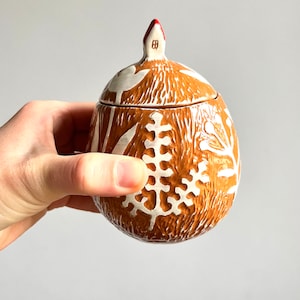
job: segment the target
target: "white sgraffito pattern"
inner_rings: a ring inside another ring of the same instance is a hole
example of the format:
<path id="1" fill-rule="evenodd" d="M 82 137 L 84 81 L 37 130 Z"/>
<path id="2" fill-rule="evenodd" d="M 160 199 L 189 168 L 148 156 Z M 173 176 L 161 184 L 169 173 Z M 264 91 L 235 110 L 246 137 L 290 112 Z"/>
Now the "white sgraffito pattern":
<path id="1" fill-rule="evenodd" d="M 175 187 L 175 192 L 178 197 L 167 196 L 167 201 L 170 205 L 169 210 L 164 210 L 161 205 L 161 192 L 168 193 L 170 190 L 170 184 L 163 184 L 159 179 L 163 177 L 171 177 L 174 173 L 171 168 L 163 169 L 161 167 L 161 162 L 169 162 L 173 156 L 169 153 L 161 154 L 161 146 L 170 146 L 171 140 L 169 136 L 160 137 L 161 133 L 167 132 L 172 130 L 172 126 L 169 124 L 162 125 L 163 114 L 156 112 L 151 115 L 151 117 L 155 124 L 147 124 L 146 129 L 150 132 L 154 132 L 155 136 L 154 140 L 145 140 L 145 149 L 151 149 L 155 152 L 153 157 L 145 153 L 142 158 L 146 164 L 150 164 L 155 166 L 154 170 L 149 168 L 149 177 L 152 176 L 156 180 L 153 182 L 148 182 L 144 188 L 147 192 L 152 191 L 155 195 L 155 207 L 151 209 L 146 207 L 145 204 L 148 198 L 143 196 L 139 202 L 136 198 L 142 194 L 140 192 L 133 194 L 127 195 L 125 200 L 122 206 L 127 207 L 132 203 L 131 215 L 135 216 L 138 210 L 151 216 L 149 230 L 152 230 L 158 216 L 167 216 L 171 214 L 178 215 L 181 213 L 180 205 L 184 204 L 188 207 L 194 204 L 191 198 L 200 195 L 200 189 L 196 182 L 200 181 L 203 183 L 209 182 L 209 176 L 203 173 L 207 170 L 207 162 L 203 161 L 198 164 L 198 171 L 192 169 L 190 172 L 192 179 L 182 178 L 181 181 L 186 187 L 186 188 Z"/>
<path id="2" fill-rule="evenodd" d="M 93 152 L 97 152 L 98 150 L 99 143 L 99 139 L 100 133 L 99 135 L 100 129 L 99 125 L 100 119 L 99 114 L 98 112 L 94 114 L 92 122 L 95 122 L 95 125 L 93 127 L 94 130 L 93 135 L 91 141 L 91 147 L 90 151 Z"/>
<path id="3" fill-rule="evenodd" d="M 140 83 L 142 81 L 149 71 L 148 69 L 144 70 L 142 70 L 136 73 L 136 67 L 133 65 L 130 66 L 122 70 L 115 75 L 108 84 L 107 87 L 108 90 L 116 93 L 116 100 L 115 104 L 120 106 L 123 92 L 126 91 L 130 90 Z"/>
<path id="4" fill-rule="evenodd" d="M 113 124 L 112 124 L 115 112 L 115 107 L 111 107 L 109 114 L 109 120 L 106 133 L 105 136 L 102 147 L 99 151 L 106 152 L 107 144 L 109 139 L 109 135 L 110 136 Z"/>
<path id="5" fill-rule="evenodd" d="M 226 130 L 225 125 L 222 121 L 221 117 L 216 111 L 215 107 L 208 105 L 207 114 L 208 117 L 206 122 L 204 124 L 204 131 L 206 138 L 200 142 L 200 148 L 203 152 L 207 150 L 217 155 L 223 157 L 228 157 L 232 163 L 232 167 L 228 167 L 218 171 L 217 177 L 228 177 L 236 176 L 236 182 L 238 182 L 239 173 L 239 150 L 238 153 L 238 157 L 235 159 L 234 152 L 234 148 L 236 147 L 234 139 L 233 125 L 228 109 L 223 110 L 227 116 L 225 121 L 229 134 Z M 237 184 L 232 186 L 226 191 L 228 194 L 232 194 L 236 193 L 237 189 Z"/>
<path id="6" fill-rule="evenodd" d="M 177 215 L 181 213 L 181 211 L 178 207 L 181 203 L 183 203 L 187 206 L 192 206 L 194 203 L 192 199 L 193 198 L 199 196 L 201 191 L 198 185 L 197 184 L 199 180 L 203 183 L 208 183 L 210 180 L 208 175 L 204 174 L 204 173 L 207 169 L 207 161 L 203 161 L 198 164 L 198 172 L 196 172 L 193 168 L 190 172 L 191 177 L 192 179 L 190 180 L 186 178 L 182 178 L 181 181 L 186 187 L 184 189 L 180 187 L 176 187 L 175 189 L 175 193 L 179 196 L 179 200 L 176 200 L 176 199 L 172 197 L 168 197 L 168 202 L 173 205 L 177 207 L 176 213 L 174 212 Z"/>
<path id="7" fill-rule="evenodd" d="M 130 143 L 130 142 L 134 136 L 136 132 L 137 124 L 131 128 L 123 135 L 121 137 L 118 142 L 115 146 L 112 151 L 112 154 L 124 154 L 124 153 L 126 149 Z"/>
<path id="8" fill-rule="evenodd" d="M 210 84 L 203 76 L 193 70 L 189 69 L 187 69 L 179 71 L 184 74 L 192 77 L 198 80 L 207 84 Z"/>
<path id="9" fill-rule="evenodd" d="M 155 166 L 154 171 L 148 167 L 149 176 L 156 178 L 155 182 L 151 183 L 147 183 L 144 189 L 147 191 L 154 191 L 156 200 L 154 209 L 147 208 L 144 204 L 148 199 L 147 197 L 143 197 L 141 201 L 136 201 L 136 197 L 142 193 L 131 194 L 126 196 L 126 200 L 122 203 L 124 207 L 128 207 L 129 203 L 133 204 L 133 207 L 131 211 L 131 215 L 135 216 L 138 210 L 139 210 L 151 216 L 151 219 L 149 229 L 152 230 L 154 226 L 156 218 L 159 216 L 165 216 L 170 214 L 173 212 L 178 212 L 178 208 L 172 208 L 168 211 L 164 211 L 161 206 L 160 197 L 161 191 L 168 192 L 171 186 L 162 184 L 158 179 L 161 177 L 169 177 L 173 174 L 173 170 L 169 168 L 165 169 L 165 170 L 161 168 L 160 163 L 163 162 L 168 162 L 172 157 L 170 153 L 166 153 L 162 154 L 160 152 L 162 146 L 167 146 L 171 143 L 171 139 L 167 136 L 162 138 L 160 136 L 161 133 L 173 130 L 170 124 L 163 125 L 161 124 L 163 117 L 162 113 L 155 112 L 151 115 L 151 119 L 154 121 L 154 125 L 150 123 L 146 125 L 146 129 L 150 132 L 154 132 L 155 136 L 154 141 L 148 140 L 145 141 L 145 149 L 153 149 L 154 153 L 154 157 L 147 154 L 144 154 L 142 158 L 146 164 L 152 164 Z"/>

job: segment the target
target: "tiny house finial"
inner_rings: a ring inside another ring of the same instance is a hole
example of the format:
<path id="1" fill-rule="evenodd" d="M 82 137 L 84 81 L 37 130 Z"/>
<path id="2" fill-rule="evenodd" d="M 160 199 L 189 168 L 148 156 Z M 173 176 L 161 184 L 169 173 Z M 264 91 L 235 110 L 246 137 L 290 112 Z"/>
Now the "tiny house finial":
<path id="1" fill-rule="evenodd" d="M 144 58 L 147 60 L 157 60 L 166 59 L 165 54 L 165 43 L 166 45 L 164 31 L 160 23 L 157 19 L 154 19 L 150 24 L 146 32 L 143 40 L 144 48 Z"/>

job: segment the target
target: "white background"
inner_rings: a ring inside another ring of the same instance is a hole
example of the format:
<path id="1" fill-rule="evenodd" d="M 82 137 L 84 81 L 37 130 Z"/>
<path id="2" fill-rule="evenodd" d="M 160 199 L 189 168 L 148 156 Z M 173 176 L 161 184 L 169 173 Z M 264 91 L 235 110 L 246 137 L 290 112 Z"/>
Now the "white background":
<path id="1" fill-rule="evenodd" d="M 237 199 L 228 216 L 212 231 L 196 239 L 176 245 L 156 245 L 143 243 L 127 237 L 112 226 L 103 216 L 66 209 L 55 210 L 50 213 L 12 245 L 0 253 L 0 298 L 4 300 L 21 299 L 191 299 L 300 299 L 300 217 L 299 184 L 300 74 L 300 34 L 299 1 L 260 0 L 254 1 L 239 0 L 131 1 L 60 1 L 0 0 L 0 77 L 1 125 L 5 122 L 26 102 L 33 99 L 56 99 L 68 101 L 96 101 L 105 85 L 118 70 L 142 58 L 142 38 L 152 18 L 159 18 L 167 35 L 166 57 L 190 66 L 206 77 L 223 96 L 233 117 L 240 139 L 242 162 L 242 178 Z"/>

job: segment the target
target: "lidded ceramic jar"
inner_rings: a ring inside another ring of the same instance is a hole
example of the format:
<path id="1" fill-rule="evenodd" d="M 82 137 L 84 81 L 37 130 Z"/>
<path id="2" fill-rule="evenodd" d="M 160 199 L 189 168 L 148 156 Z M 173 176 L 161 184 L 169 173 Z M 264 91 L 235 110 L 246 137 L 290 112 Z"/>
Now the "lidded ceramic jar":
<path id="1" fill-rule="evenodd" d="M 107 84 L 97 104 L 91 126 L 89 151 L 122 154 L 140 158 L 147 164 L 149 176 L 148 181 L 143 189 L 136 193 L 119 197 L 94 197 L 95 204 L 101 213 L 118 228 L 132 237 L 150 242 L 176 242 L 186 240 L 204 233 L 211 229 L 223 218 L 231 207 L 237 191 L 240 173 L 239 149 L 237 135 L 229 112 L 220 94 L 200 75 L 193 70 L 181 64 L 167 59 L 165 55 L 165 34 L 158 20 L 152 20 L 144 38 L 144 56 L 140 61 L 121 70 Z"/>

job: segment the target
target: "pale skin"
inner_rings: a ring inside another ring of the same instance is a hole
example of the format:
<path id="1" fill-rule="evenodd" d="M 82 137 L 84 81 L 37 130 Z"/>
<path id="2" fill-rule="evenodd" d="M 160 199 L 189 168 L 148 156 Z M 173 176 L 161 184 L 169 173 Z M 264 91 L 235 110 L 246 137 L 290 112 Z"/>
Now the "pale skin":
<path id="1" fill-rule="evenodd" d="M 28 103 L 10 120 L 0 128 L 0 250 L 8 246 L 46 214 L 50 210 L 65 206 L 85 211 L 98 212 L 90 195 L 119 196 L 135 192 L 142 188 L 148 178 L 145 164 L 139 159 L 125 156 L 99 153 L 85 153 L 88 136 L 90 120 L 96 103 L 74 103 L 54 101 L 33 101 Z"/>

